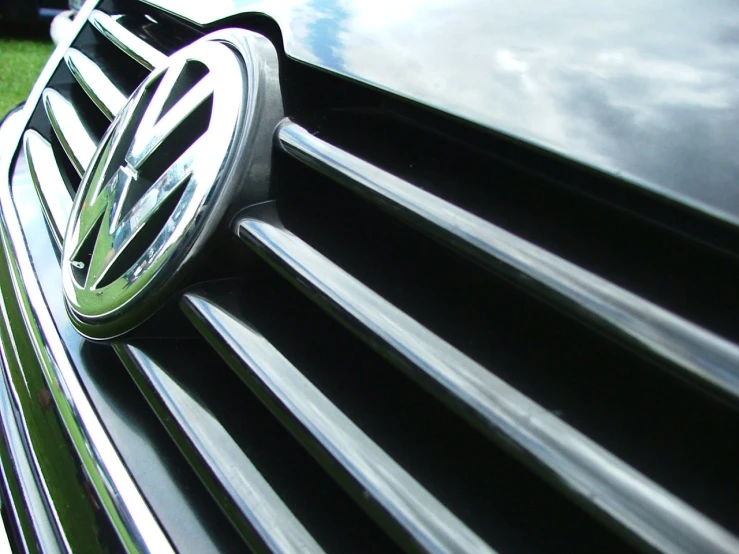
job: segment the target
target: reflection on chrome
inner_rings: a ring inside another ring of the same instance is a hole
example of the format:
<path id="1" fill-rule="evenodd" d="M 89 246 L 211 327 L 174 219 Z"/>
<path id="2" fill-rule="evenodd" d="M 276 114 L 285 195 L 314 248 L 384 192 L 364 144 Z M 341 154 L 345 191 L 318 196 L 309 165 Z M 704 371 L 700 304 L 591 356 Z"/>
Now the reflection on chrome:
<path id="1" fill-rule="evenodd" d="M 104 137 L 77 194 L 64 244 L 62 271 L 65 297 L 76 327 L 88 337 L 102 339 L 121 335 L 145 320 L 176 285 L 186 259 L 192 258 L 214 229 L 207 215 L 221 212 L 239 184 L 235 174 L 249 170 L 247 159 L 234 154 L 255 131 L 249 126 L 264 98 L 280 98 L 273 90 L 277 84 L 265 76 L 276 74 L 276 53 L 266 39 L 244 30 L 226 30 L 207 36 L 172 55 L 165 64 L 154 70 L 128 101 Z M 258 113 L 259 121 L 274 124 L 282 114 L 271 107 Z"/>
<path id="2" fill-rule="evenodd" d="M 98 65 L 80 51 L 70 48 L 65 55 L 65 59 L 70 71 L 83 89 L 109 120 L 113 119 L 122 108 L 126 101 L 126 97 L 108 77 Z"/>
<path id="3" fill-rule="evenodd" d="M 402 533 L 429 552 L 448 554 L 461 552 L 493 554 L 493 550 L 389 456 L 327 398 L 288 360 L 256 330 L 209 300 L 196 294 L 187 294 L 182 301 L 190 317 L 200 322 L 213 342 L 220 342 L 241 361 L 233 364 L 234 369 L 258 396 L 270 398 L 279 405 L 278 409 L 295 422 L 306 446 L 320 449 L 319 460 L 330 458 L 329 466 L 338 464 L 360 501 L 378 505 L 383 513 L 379 520 L 391 519 L 389 530 Z"/>
<path id="4" fill-rule="evenodd" d="M 167 416 L 162 419 L 169 422 L 175 429 L 183 431 L 208 469 L 201 472 L 209 477 L 212 472 L 235 506 L 245 516 L 250 530 L 241 534 L 250 535 L 255 532 L 271 551 L 287 554 L 323 554 L 323 550 L 288 508 L 240 447 L 212 414 L 164 368 L 138 347 L 120 344 L 115 348 L 127 365 L 134 366 L 132 370 L 140 373 L 158 398 L 166 407 Z M 212 493 L 220 494 L 218 487 L 213 487 Z M 171 424 L 173 418 L 177 423 Z"/>
<path id="5" fill-rule="evenodd" d="M 94 10 L 91 14 L 89 19 L 92 25 L 107 39 L 132 58 L 148 69 L 153 69 L 167 63 L 167 56 L 138 37 L 124 27 L 118 22 L 116 17 L 112 17 L 98 10 Z"/>
<path id="6" fill-rule="evenodd" d="M 24 133 L 25 154 L 33 182 L 57 247 L 61 250 L 62 243 L 72 206 L 72 198 L 61 176 L 51 145 L 40 135 L 35 131 L 29 130 Z"/>
<path id="7" fill-rule="evenodd" d="M 109 517 L 118 536 L 129 551 L 147 553 L 173 553 L 169 542 L 122 462 L 89 400 L 69 359 L 44 299 L 27 249 L 7 178 L 0 176 L 0 239 L 2 243 L 3 263 L 7 264 L 12 290 L 4 290 L 2 295 L 14 295 L 21 309 L 22 327 L 18 332 L 23 333 L 36 355 L 63 426 L 77 453 L 87 476 Z M 31 94 L 29 102 L 33 106 L 41 97 L 44 86 L 62 58 L 62 53 L 82 25 L 93 5 L 89 2 L 82 11 L 69 38 L 52 55 Z M 17 144 L 21 141 L 22 125 L 5 134 L 0 132 L 3 144 Z M 13 150 L 0 157 L 0 175 L 9 176 Z M 25 122 L 31 110 L 25 110 L 21 119 Z"/>
<path id="8" fill-rule="evenodd" d="M 47 115 L 52 127 L 64 150 L 78 174 L 82 176 L 89 165 L 96 148 L 96 142 L 85 127 L 72 104 L 54 89 L 46 88 L 42 98 Z"/>
<path id="9" fill-rule="evenodd" d="M 282 225 L 275 204 L 264 204 L 248 209 L 236 226 L 239 236 L 261 255 L 295 276 L 295 282 L 314 298 L 321 299 L 324 308 L 358 333 L 367 343 L 489 437 L 518 456 L 589 509 L 608 519 L 646 546 L 667 552 L 719 552 L 727 554 L 739 551 L 739 541 L 715 523 L 528 398 L 423 326 L 332 262 Z"/>
<path id="10" fill-rule="evenodd" d="M 391 206 L 396 213 L 414 225 L 445 241 L 450 246 L 456 246 L 485 267 L 501 273 L 537 294 L 544 288 L 547 298 L 559 304 L 575 316 L 607 329 L 615 338 L 641 350 L 681 377 L 689 379 L 735 402 L 739 400 L 739 347 L 728 341 L 519 237 L 356 157 L 314 136 L 307 130 L 293 123 L 285 122 L 278 129 L 277 138 L 284 151 L 383 207 Z"/>

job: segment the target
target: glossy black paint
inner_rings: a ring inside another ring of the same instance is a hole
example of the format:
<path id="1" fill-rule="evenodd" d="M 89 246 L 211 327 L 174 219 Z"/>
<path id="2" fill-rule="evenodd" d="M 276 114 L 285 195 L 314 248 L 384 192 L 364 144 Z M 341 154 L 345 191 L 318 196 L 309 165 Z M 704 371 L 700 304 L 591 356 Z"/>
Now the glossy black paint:
<path id="1" fill-rule="evenodd" d="M 257 0 L 225 0 L 209 3 L 182 3 L 175 0 L 145 0 L 151 4 L 205 26 L 240 15 L 265 15 L 278 22 L 288 56 L 429 106 L 533 145 L 538 145 L 714 215 L 733 224 L 739 223 L 739 194 L 735 182 L 739 173 L 737 124 L 739 101 L 739 55 L 736 50 L 739 33 L 739 7 L 730 0 L 682 0 L 668 6 L 631 0 L 623 2 L 570 0 L 554 4 L 535 0 L 513 3 L 498 0 L 449 0 L 398 2 L 372 2 L 327 0 L 276 2 Z"/>

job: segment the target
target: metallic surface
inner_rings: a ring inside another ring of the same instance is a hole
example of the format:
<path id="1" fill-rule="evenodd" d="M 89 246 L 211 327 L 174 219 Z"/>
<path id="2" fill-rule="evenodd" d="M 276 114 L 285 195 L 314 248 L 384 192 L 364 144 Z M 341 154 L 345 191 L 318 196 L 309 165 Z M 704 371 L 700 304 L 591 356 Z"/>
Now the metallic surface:
<path id="1" fill-rule="evenodd" d="M 80 51 L 70 48 L 65 52 L 65 60 L 72 74 L 83 89 L 109 120 L 113 119 L 123 107 L 127 100 L 125 96 L 98 65 Z"/>
<path id="2" fill-rule="evenodd" d="M 148 69 L 153 69 L 167 63 L 167 56 L 138 37 L 121 25 L 114 16 L 112 17 L 98 10 L 94 10 L 90 16 L 89 21 L 103 36 L 114 44 L 132 58 Z"/>
<path id="3" fill-rule="evenodd" d="M 108 514 L 126 550 L 132 552 L 172 552 L 169 543 L 147 506 L 135 484 L 128 473 L 88 397 L 70 360 L 43 298 L 36 275 L 23 242 L 14 242 L 11 233 L 12 217 L 16 215 L 14 203 L 28 189 L 35 196 L 33 185 L 16 172 L 16 176 L 8 193 L 6 205 L 2 189 L 0 196 L 5 227 L 0 226 L 0 238 L 10 274 L 12 290 L 21 308 L 21 320 L 46 381 L 46 388 L 90 481 Z"/>
<path id="4" fill-rule="evenodd" d="M 13 402 L 8 384 L 8 368 L 3 359 L 3 376 L 0 380 L 0 423 L 3 435 L 3 448 L 8 447 L 8 456 L 2 455 L 2 475 L 5 491 L 4 498 L 13 503 L 12 507 L 8 506 L 9 517 L 13 518 L 18 529 L 24 530 L 23 539 L 25 552 L 34 552 L 41 551 L 51 553 L 59 553 L 68 551 L 68 547 L 59 532 L 58 522 L 49 514 L 51 505 L 47 490 L 39 484 L 36 478 L 37 464 L 33 464 L 27 439 L 22 433 L 23 423 L 19 424 L 17 415 L 18 411 L 17 404 Z M 17 478 L 18 494 L 13 494 L 12 487 L 9 482 L 13 475 Z M 0 548 L 0 552 L 12 552 L 9 548 L 5 551 Z M 21 521 L 24 517 L 29 519 Z"/>
<path id="5" fill-rule="evenodd" d="M 155 312 L 160 302 L 173 290 L 185 270 L 211 236 L 243 178 L 252 170 L 249 155 L 254 156 L 252 122 L 276 120 L 261 101 L 264 96 L 278 96 L 264 74 L 276 72 L 275 57 L 262 57 L 257 42 L 264 39 L 248 31 L 228 30 L 207 36 L 171 56 L 167 65 L 153 71 L 125 106 L 104 137 L 77 194 L 64 244 L 63 265 L 63 287 L 72 318 L 79 330 L 89 338 L 108 339 L 132 329 Z M 152 174 L 151 164 L 162 169 Z"/>
<path id="6" fill-rule="evenodd" d="M 248 209 L 236 224 L 238 235 L 270 262 L 293 277 L 293 281 L 333 315 L 354 329 L 370 345 L 495 441 L 506 447 L 598 515 L 607 519 L 647 547 L 668 552 L 737 552 L 739 540 L 704 516 L 538 405 L 434 334 L 327 259 L 305 242 L 281 225 L 275 205 L 266 204 Z M 243 335 L 241 345 L 231 338 L 232 348 L 242 349 L 247 337 Z M 235 331 L 230 327 L 223 330 L 227 337 Z"/>
<path id="7" fill-rule="evenodd" d="M 8 447 L 27 500 L 35 519 L 34 528 L 40 547 L 45 550 L 70 552 L 71 548 L 50 491 L 56 484 L 49 470 L 48 461 L 38 447 L 39 441 L 50 437 L 43 433 L 43 423 L 39 423 L 37 403 L 28 401 L 33 397 L 34 385 L 33 373 L 39 369 L 33 366 L 32 362 L 23 356 L 23 343 L 28 340 L 22 328 L 18 325 L 16 285 L 9 273 L 12 269 L 8 264 L 0 268 L 3 295 L 0 304 L 2 327 L 0 331 L 0 358 L 4 372 L 4 380 L 7 387 L 9 405 L 3 406 L 2 416 Z M 22 376 L 24 387 L 18 387 L 18 376 Z M 74 498 L 67 498 L 67 505 L 73 503 Z M 6 243 L 0 238 L 0 244 L 4 248 Z M 59 460 L 64 455 L 60 451 Z M 45 461 L 47 467 L 41 468 Z"/>
<path id="8" fill-rule="evenodd" d="M 389 2 L 315 0 L 311 1 L 215 0 L 205 3 L 174 0 L 144 0 L 148 3 L 202 25 L 243 14 L 263 14 L 278 22 L 286 51 L 291 57 L 365 83 L 582 162 L 734 224 L 739 224 L 739 191 L 735 185 L 739 167 L 736 130 L 739 111 L 739 57 L 736 53 L 739 7 L 730 0 L 681 0 L 667 7 L 631 0 L 616 3 L 609 0 L 549 2 L 530 0 L 513 4 L 502 0 L 449 0 Z"/>
<path id="9" fill-rule="evenodd" d="M 9 518 L 20 532 L 25 553 L 33 553 L 41 551 L 52 553 L 63 552 L 68 548 L 59 532 L 49 499 L 47 489 L 37 480 L 38 462 L 28 442 L 28 431 L 21 415 L 18 395 L 13 392 L 8 356 L 13 351 L 5 338 L 9 327 L 5 299 L 12 299 L 12 291 L 6 291 L 6 282 L 2 278 L 2 299 L 0 303 L 1 324 L 0 335 L 0 424 L 3 438 L 0 442 L 0 459 L 4 499 L 8 504 L 4 507 Z M 18 109 L 9 114 L 0 124 L 0 154 L 23 129 L 22 110 Z"/>
<path id="10" fill-rule="evenodd" d="M 75 169 L 80 176 L 85 172 L 92 158 L 96 148 L 96 142 L 84 125 L 75 110 L 74 106 L 54 89 L 45 89 L 42 99 L 48 118 L 59 141 Z"/>
<path id="11" fill-rule="evenodd" d="M 60 252 L 64 235 L 71 211 L 73 200 L 61 176 L 51 145 L 36 131 L 29 130 L 24 133 L 24 147 L 31 177 L 33 182 L 54 240 Z"/>
<path id="12" fill-rule="evenodd" d="M 78 378 L 128 473 L 175 550 L 182 553 L 221 552 L 225 554 L 235 553 L 229 544 L 238 544 L 238 537 L 225 522 L 214 528 L 213 523 L 221 517 L 207 492 L 203 491 L 196 475 L 189 476 L 189 468 L 139 393 L 109 345 L 93 345 L 81 336 L 71 324 L 60 288 L 61 279 L 60 256 L 50 238 L 38 198 L 27 175 L 25 175 L 22 157 L 16 167 L 12 182 L 13 197 L 33 267 L 42 269 L 36 274 L 42 295 L 75 373 Z M 118 551 L 117 542 L 101 501 L 96 499 L 96 521 L 83 520 L 80 506 L 69 507 L 78 528 L 70 530 L 69 538 L 80 543 L 81 531 L 100 526 L 112 552 Z M 22 362 L 24 369 L 22 375 L 30 382 L 35 361 L 34 353 L 26 350 Z M 65 436 L 56 440 L 48 437 L 35 445 L 39 448 L 56 449 L 67 441 Z M 54 399 L 42 394 L 53 401 L 45 405 L 47 419 L 58 419 Z M 71 499 L 68 491 L 59 491 L 57 486 L 55 499 L 63 507 Z M 52 459 L 52 473 L 44 478 L 53 478 L 62 458 L 56 454 Z M 82 499 L 90 510 L 89 495 L 96 494 L 89 483 Z M 41 397 L 32 389 L 30 401 L 38 408 Z M 15 345 L 24 348 L 23 336 L 15 335 Z M 85 474 L 78 468 L 80 477 Z"/>
<path id="13" fill-rule="evenodd" d="M 4 150 L 0 162 L 0 233 L 5 261 L 8 265 L 12 289 L 2 292 L 14 294 L 21 309 L 21 321 L 34 354 L 46 380 L 49 393 L 68 437 L 73 445 L 92 488 L 99 499 L 126 551 L 163 553 L 172 552 L 169 542 L 121 461 L 87 396 L 69 359 L 44 299 L 28 251 L 8 179 L 14 150 Z M 62 59 L 62 54 L 83 24 L 93 5 L 89 3 L 82 9 L 69 37 L 63 41 L 51 56 L 32 91 L 20 121 L 25 125 L 42 94 L 43 88 Z M 21 127 L 7 137 L 8 144 L 19 144 L 21 139 Z M 30 187 L 32 195 L 36 195 L 29 176 L 23 186 Z"/>
<path id="14" fill-rule="evenodd" d="M 213 415 L 163 367 L 136 346 L 117 344 L 115 348 L 139 383 L 141 389 L 158 412 L 160 419 L 169 429 L 172 436 L 180 438 L 179 445 L 213 495 L 219 499 L 222 508 L 255 551 L 266 549 L 271 552 L 286 554 L 321 554 L 323 550 L 295 517 L 234 440 Z M 212 485 L 210 475 L 214 476 L 217 483 Z M 195 456 L 200 459 L 199 465 L 192 460 Z M 197 454 L 191 455 L 191 448 Z"/>
<path id="15" fill-rule="evenodd" d="M 404 544 L 417 544 L 423 551 L 437 553 L 493 553 L 492 549 L 406 472 L 330 401 L 288 360 L 256 330 L 221 307 L 196 293 L 185 294 L 183 305 L 186 312 L 200 330 L 231 364 L 237 373 L 272 411 L 278 414 L 283 423 L 299 436 L 307 447 L 314 448 L 319 461 L 332 467 L 340 466 L 355 495 L 371 514 Z"/>
<path id="16" fill-rule="evenodd" d="M 739 346 L 704 329 L 533 244 L 324 141 L 294 123 L 286 122 L 276 132 L 277 143 L 289 154 L 428 233 L 451 248 L 460 250 L 485 267 L 501 273 L 518 284 L 558 304 L 570 313 L 604 329 L 610 337 L 620 340 L 652 357 L 682 378 L 686 378 L 725 396 L 735 404 L 739 398 Z"/>

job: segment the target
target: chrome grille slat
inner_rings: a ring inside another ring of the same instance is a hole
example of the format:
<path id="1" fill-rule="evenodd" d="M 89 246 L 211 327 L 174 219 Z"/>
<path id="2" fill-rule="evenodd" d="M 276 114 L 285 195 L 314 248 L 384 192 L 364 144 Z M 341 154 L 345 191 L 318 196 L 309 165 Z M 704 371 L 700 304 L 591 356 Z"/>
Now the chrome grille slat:
<path id="1" fill-rule="evenodd" d="M 89 19 L 90 23 L 108 40 L 126 54 L 149 70 L 153 69 L 167 62 L 167 56 L 138 37 L 120 24 L 117 20 L 120 16 L 110 16 L 98 10 L 94 10 Z"/>
<path id="2" fill-rule="evenodd" d="M 729 553 L 739 548 L 739 541 L 707 518 L 508 385 L 493 374 L 454 348 L 351 276 L 281 225 L 274 204 L 252 207 L 236 225 L 241 238 L 300 286 L 311 298 L 318 298 L 321 306 L 351 327 L 369 344 L 485 433 L 488 437 L 506 447 L 578 500 L 591 511 L 610 520 L 643 545 L 665 551 L 678 552 L 707 551 Z"/>
<path id="3" fill-rule="evenodd" d="M 70 47 L 65 54 L 65 60 L 72 74 L 91 99 L 100 109 L 110 121 L 117 115 L 127 100 L 126 95 L 112 82 L 98 65 L 84 54 L 78 50 Z"/>
<path id="4" fill-rule="evenodd" d="M 315 136 L 306 129 L 292 122 L 287 122 L 279 127 L 277 134 L 278 143 L 283 150 L 303 163 L 321 172 L 347 188 L 398 215 L 453 249 L 462 252 L 487 268 L 500 273 L 538 295 L 545 291 L 548 300 L 553 300 L 569 313 L 605 329 L 609 336 L 642 351 L 682 378 L 688 378 L 728 398 L 735 404 L 739 398 L 739 347 L 724 339 L 519 237 L 401 179 Z"/>
<path id="5" fill-rule="evenodd" d="M 53 238 L 57 247 L 61 248 L 66 227 L 72 207 L 73 201 L 59 171 L 51 144 L 36 131 L 28 130 L 24 136 L 24 148 L 32 179 L 37 192 Z"/>
<path id="6" fill-rule="evenodd" d="M 219 498 L 228 497 L 232 506 L 227 510 L 236 526 L 255 550 L 266 548 L 275 553 L 292 553 L 321 554 L 323 550 L 308 533 L 283 502 L 241 449 L 213 415 L 209 412 L 162 367 L 141 349 L 131 345 L 118 344 L 116 350 L 129 369 L 141 375 L 164 409 L 165 415 L 160 415 L 163 423 L 176 433 L 183 433 L 200 458 L 203 468 L 198 471 L 213 495 Z M 208 484 L 211 479 L 204 476 L 209 470 L 219 485 L 214 487 Z M 234 521 L 233 512 L 240 512 L 244 516 Z"/>
<path id="7" fill-rule="evenodd" d="M 90 162 L 97 146 L 96 142 L 85 127 L 73 105 L 57 91 L 47 88 L 43 94 L 42 100 L 50 123 L 64 150 L 78 174 L 82 176 Z"/>
<path id="8" fill-rule="evenodd" d="M 361 504 L 402 542 L 411 540 L 429 552 L 493 552 L 490 548 L 420 485 L 366 435 L 326 397 L 289 361 L 268 341 L 247 323 L 201 295 L 191 293 L 184 296 L 183 307 L 200 331 L 221 353 L 225 349 L 229 354 L 224 356 L 234 369 L 256 394 L 309 449 L 317 449 L 316 458 L 330 467 L 339 467 L 343 476 L 340 482 L 351 483 L 350 489 Z"/>

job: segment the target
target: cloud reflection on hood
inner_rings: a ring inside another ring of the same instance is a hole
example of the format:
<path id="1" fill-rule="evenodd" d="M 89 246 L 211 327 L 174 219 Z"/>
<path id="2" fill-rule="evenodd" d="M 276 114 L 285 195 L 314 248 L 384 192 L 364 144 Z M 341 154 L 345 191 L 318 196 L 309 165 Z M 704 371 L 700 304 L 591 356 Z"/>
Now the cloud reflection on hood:
<path id="1" fill-rule="evenodd" d="M 685 0 L 662 7 L 637 1 L 559 2 L 507 2 L 491 0 L 425 0 L 357 2 L 342 0 L 342 13 L 325 39 L 341 62 L 321 57 L 318 62 L 340 67 L 345 72 L 498 129 L 550 146 L 577 158 L 691 197 L 717 209 L 739 213 L 739 193 L 731 181 L 739 175 L 737 158 L 739 99 L 739 9 L 729 2 L 703 3 Z M 310 3 L 318 8 L 327 3 L 319 1 Z"/>
<path id="2" fill-rule="evenodd" d="M 288 53 L 304 61 L 351 76 L 462 117 L 542 145 L 641 182 L 688 197 L 739 222 L 739 193 L 733 181 L 739 176 L 737 120 L 739 112 L 739 5 L 732 0 L 675 0 L 669 4 L 639 0 L 548 1 L 464 0 L 213 0 L 220 11 L 206 10 L 195 3 L 177 8 L 204 23 L 237 11 L 265 13 L 280 23 Z M 166 6 L 176 0 L 148 0 Z"/>

